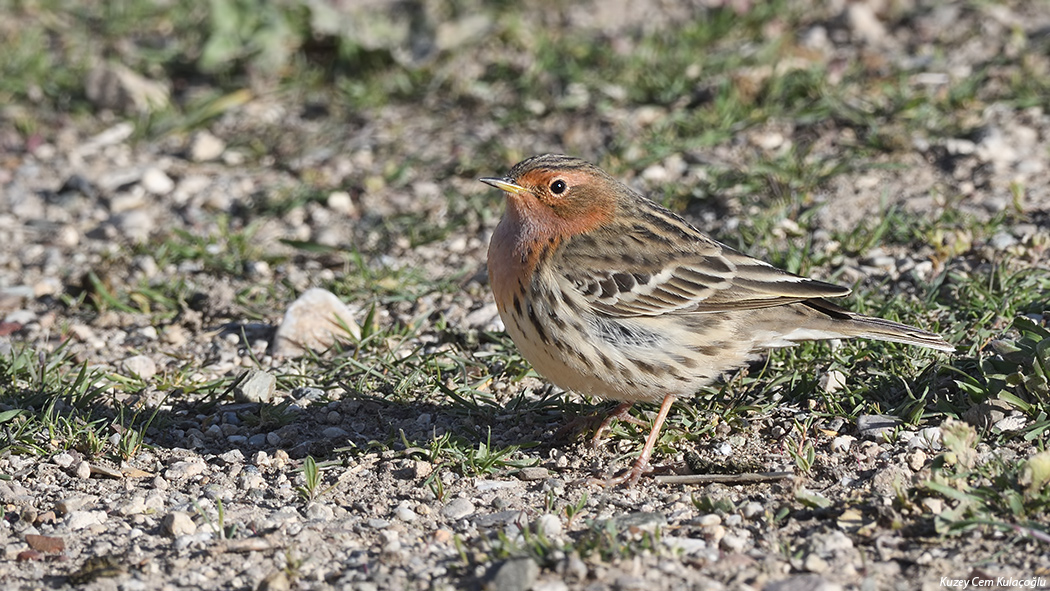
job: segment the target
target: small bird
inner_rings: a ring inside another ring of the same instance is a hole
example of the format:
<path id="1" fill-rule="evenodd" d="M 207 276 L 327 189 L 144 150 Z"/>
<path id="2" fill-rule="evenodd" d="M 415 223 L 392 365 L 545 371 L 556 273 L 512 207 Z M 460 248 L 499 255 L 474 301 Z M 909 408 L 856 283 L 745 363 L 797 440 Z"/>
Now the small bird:
<path id="1" fill-rule="evenodd" d="M 676 397 L 690 395 L 726 371 L 743 366 L 764 349 L 792 346 L 802 341 L 858 337 L 916 345 L 949 352 L 955 348 L 938 335 L 892 321 L 856 314 L 822 299 L 849 295 L 851 289 L 788 273 L 713 240 L 672 212 L 639 194 L 594 165 L 576 157 L 548 154 L 530 157 L 513 166 L 506 177 L 479 179 L 505 192 L 507 208 L 491 239 L 487 259 L 490 284 L 500 316 L 521 353 L 541 375 L 565 390 L 622 402 L 599 427 L 595 441 L 613 419 L 634 420 L 626 411 L 636 402 L 662 402 L 642 451 L 631 469 L 603 484 L 632 484 L 652 469 L 648 462 L 664 421 Z"/>

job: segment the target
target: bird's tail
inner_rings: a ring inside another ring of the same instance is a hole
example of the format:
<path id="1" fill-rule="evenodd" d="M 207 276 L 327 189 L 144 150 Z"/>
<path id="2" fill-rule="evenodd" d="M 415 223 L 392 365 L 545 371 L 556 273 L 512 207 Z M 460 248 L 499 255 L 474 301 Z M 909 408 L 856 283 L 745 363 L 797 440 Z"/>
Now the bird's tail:
<path id="1" fill-rule="evenodd" d="M 894 342 L 925 347 L 947 352 L 955 352 L 955 347 L 946 341 L 939 335 L 908 325 L 880 318 L 857 314 L 823 300 L 813 299 L 801 303 L 830 317 L 836 330 L 844 336 Z"/>

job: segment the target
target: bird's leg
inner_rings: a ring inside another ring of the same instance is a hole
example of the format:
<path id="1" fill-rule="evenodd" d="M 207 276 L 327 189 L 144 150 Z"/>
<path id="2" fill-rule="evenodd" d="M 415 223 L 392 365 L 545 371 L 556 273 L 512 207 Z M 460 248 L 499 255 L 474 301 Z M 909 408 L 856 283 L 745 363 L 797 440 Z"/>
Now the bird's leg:
<path id="1" fill-rule="evenodd" d="M 658 413 L 653 423 L 652 429 L 638 458 L 631 469 L 620 475 L 604 481 L 599 481 L 602 485 L 607 487 L 625 484 L 629 487 L 634 485 L 642 475 L 652 471 L 649 461 L 653 449 L 657 441 L 663 424 L 676 397 L 668 393 L 664 399 Z"/>
<path id="2" fill-rule="evenodd" d="M 585 430 L 601 418 L 603 419 L 591 439 L 591 446 L 597 448 L 603 436 L 615 419 L 641 426 L 648 426 L 647 422 L 630 415 L 629 409 L 633 406 L 633 402 L 625 402 L 620 404 L 604 417 L 599 413 L 592 414 L 575 418 L 559 428 L 555 434 L 556 439 L 567 438 L 569 433 L 578 433 L 578 430 Z"/>
<path id="3" fill-rule="evenodd" d="M 614 420 L 628 422 L 640 426 L 647 426 L 646 422 L 633 416 L 629 412 L 634 403 L 632 402 L 623 402 L 610 412 L 599 425 L 591 439 L 591 444 L 594 449 L 598 447 L 604 434 L 609 428 Z"/>

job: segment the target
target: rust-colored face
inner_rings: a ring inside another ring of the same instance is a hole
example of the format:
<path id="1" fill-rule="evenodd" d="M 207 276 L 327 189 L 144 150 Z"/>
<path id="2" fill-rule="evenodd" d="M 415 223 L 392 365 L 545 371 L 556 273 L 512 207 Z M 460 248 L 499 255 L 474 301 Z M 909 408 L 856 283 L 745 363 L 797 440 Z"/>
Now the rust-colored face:
<path id="1" fill-rule="evenodd" d="M 523 222 L 539 226 L 544 232 L 564 237 L 588 231 L 598 226 L 612 215 L 619 187 L 610 183 L 605 179 L 583 169 L 563 169 L 544 167 L 521 171 L 516 178 L 483 178 L 482 181 L 507 192 L 508 206 Z"/>

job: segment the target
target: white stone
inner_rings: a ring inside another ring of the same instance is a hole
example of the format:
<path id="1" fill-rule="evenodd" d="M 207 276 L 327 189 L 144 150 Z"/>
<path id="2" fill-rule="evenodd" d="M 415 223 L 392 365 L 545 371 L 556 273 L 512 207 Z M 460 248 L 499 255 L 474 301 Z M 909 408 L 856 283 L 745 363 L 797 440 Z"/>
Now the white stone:
<path id="1" fill-rule="evenodd" d="M 155 167 L 151 167 L 144 172 L 140 182 L 142 186 L 148 193 L 159 196 L 166 195 L 173 191 L 175 187 L 174 181 L 163 171 Z"/>
<path id="2" fill-rule="evenodd" d="M 332 293 L 320 288 L 313 288 L 306 291 L 288 307 L 281 324 L 274 335 L 272 353 L 276 357 L 289 357 L 301 355 L 308 350 L 319 352 L 329 348 L 339 339 L 351 338 L 355 340 L 360 339 L 360 329 L 348 307 Z"/>

